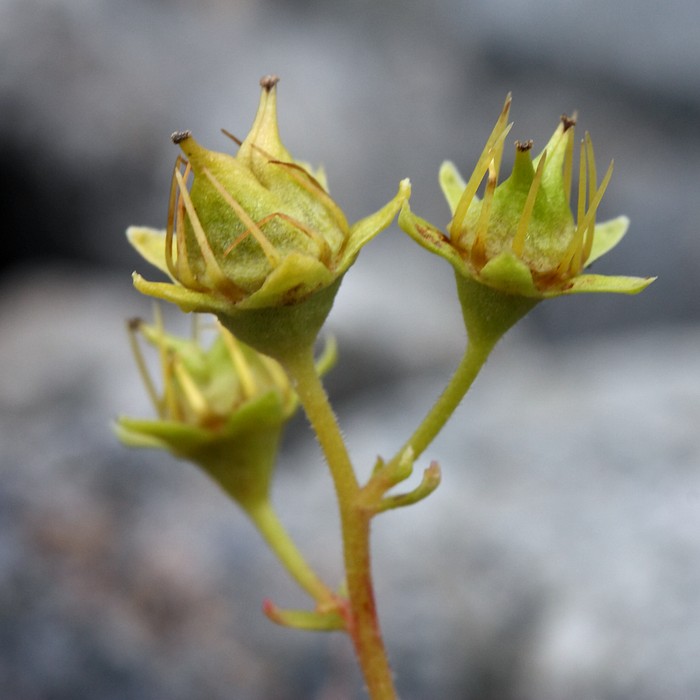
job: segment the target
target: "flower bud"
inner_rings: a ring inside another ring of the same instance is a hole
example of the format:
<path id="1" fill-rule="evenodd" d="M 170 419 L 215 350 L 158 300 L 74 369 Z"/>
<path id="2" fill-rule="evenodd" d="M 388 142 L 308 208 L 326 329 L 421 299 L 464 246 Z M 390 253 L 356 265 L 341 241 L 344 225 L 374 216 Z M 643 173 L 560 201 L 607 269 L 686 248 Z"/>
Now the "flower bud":
<path id="1" fill-rule="evenodd" d="M 224 490 L 243 506 L 249 506 L 267 497 L 282 429 L 297 407 L 297 398 L 282 368 L 272 359 L 258 353 L 237 340 L 224 327 L 218 326 L 213 341 L 206 347 L 196 338 L 182 338 L 166 333 L 159 319 L 154 326 L 138 320 L 129 323 L 132 345 L 145 385 L 155 407 L 157 419 L 149 420 L 120 417 L 116 423 L 116 433 L 126 445 L 165 449 L 179 457 L 194 462 L 210 475 Z M 158 391 L 147 370 L 140 348 L 139 337 L 156 350 L 162 378 L 162 390 Z M 327 369 L 333 361 L 333 348 L 320 360 L 319 371 Z"/>
<path id="2" fill-rule="evenodd" d="M 575 120 L 565 116 L 542 152 L 533 159 L 531 153 L 532 141 L 516 142 L 514 165 L 510 176 L 499 185 L 499 173 L 506 137 L 512 125 L 507 123 L 511 100 L 509 96 L 470 179 L 465 183 L 451 162 L 444 163 L 440 172 L 440 183 L 454 216 L 447 228 L 448 236 L 412 214 L 406 203 L 401 211 L 400 226 L 420 244 L 450 261 L 459 274 L 508 294 L 524 296 L 535 300 L 567 294 L 586 292 L 638 293 L 650 284 L 654 278 L 618 277 L 582 274 L 584 268 L 617 245 L 626 232 L 629 222 L 625 216 L 596 225 L 596 212 L 612 175 L 612 163 L 598 184 L 592 141 L 587 133 L 581 142 L 576 215 L 570 209 L 573 162 Z M 486 183 L 482 199 L 476 193 L 485 177 Z"/>
<path id="3" fill-rule="evenodd" d="M 207 150 L 188 132 L 176 132 L 172 137 L 187 158 L 179 157 L 174 171 L 167 228 L 164 232 L 141 228 L 130 228 L 128 238 L 147 260 L 166 272 L 175 284 L 151 283 L 136 275 L 135 284 L 139 291 L 177 303 L 185 310 L 211 311 L 239 337 L 263 352 L 280 356 L 280 345 L 286 347 L 312 343 L 329 310 L 343 274 L 355 260 L 362 246 L 389 225 L 410 192 L 408 180 L 403 181 L 396 197 L 378 212 L 350 226 L 342 211 L 327 193 L 324 174 L 291 157 L 279 139 L 276 103 L 276 77 L 267 76 L 261 80 L 261 100 L 253 126 L 235 156 Z"/>

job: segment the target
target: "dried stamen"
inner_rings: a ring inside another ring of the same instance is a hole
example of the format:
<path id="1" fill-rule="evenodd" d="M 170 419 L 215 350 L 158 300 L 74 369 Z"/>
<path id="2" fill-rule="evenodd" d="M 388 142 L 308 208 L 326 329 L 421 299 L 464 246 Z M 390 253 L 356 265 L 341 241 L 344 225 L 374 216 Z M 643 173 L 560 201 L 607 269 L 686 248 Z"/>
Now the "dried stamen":
<path id="1" fill-rule="evenodd" d="M 161 410 L 161 402 L 159 398 L 139 344 L 137 334 L 141 329 L 143 322 L 141 319 L 135 318 L 129 320 L 127 325 L 129 340 L 132 352 L 136 362 L 138 371 L 144 384 L 147 393 L 156 411 L 161 419 L 164 417 Z"/>
<path id="2" fill-rule="evenodd" d="M 221 128 L 221 132 L 239 146 L 243 145 L 242 144 L 242 141 L 235 136 L 230 132 L 227 130 L 223 128 Z"/>
<path id="3" fill-rule="evenodd" d="M 489 173 L 481 209 L 477 223 L 475 233 L 470 252 L 472 263 L 479 267 L 483 266 L 484 261 L 486 257 L 486 249 L 485 245 L 491 206 L 498 179 L 498 174 L 502 152 L 502 148 L 496 155 L 496 160 L 492 160 L 489 166 Z"/>
<path id="4" fill-rule="evenodd" d="M 304 189 L 314 197 L 320 200 L 326 209 L 331 215 L 346 238 L 350 235 L 350 228 L 343 212 L 318 181 L 304 168 L 298 164 L 271 159 L 268 162 L 273 165 L 278 165 L 287 169 L 290 176 Z"/>
<path id="5" fill-rule="evenodd" d="M 249 399 L 255 395 L 257 391 L 257 387 L 254 375 L 250 366 L 243 353 L 238 340 L 222 326 L 220 326 L 220 331 L 224 342 L 229 352 L 236 374 L 239 379 L 241 384 L 241 388 L 244 399 Z"/>
<path id="6" fill-rule="evenodd" d="M 330 247 L 324 237 L 298 220 L 288 215 L 281 212 L 275 212 L 266 216 L 262 219 L 256 222 L 256 226 L 261 229 L 267 223 L 275 218 L 279 218 L 285 221 L 301 231 L 315 242 L 319 248 L 319 260 L 328 267 L 330 263 L 331 251 Z M 251 229 L 247 229 L 238 236 L 223 252 L 224 257 L 228 255 L 246 238 L 253 233 Z"/>
<path id="7" fill-rule="evenodd" d="M 272 385 L 278 388 L 285 387 L 284 398 L 286 402 L 286 409 L 292 409 L 296 400 L 296 397 L 290 386 L 288 378 L 281 366 L 277 361 L 265 355 L 260 355 L 259 357 L 267 371 Z"/>
<path id="8" fill-rule="evenodd" d="M 260 246 L 271 267 L 276 268 L 280 263 L 280 258 L 274 247 L 253 220 L 243 208 L 221 184 L 208 169 L 204 168 L 203 173 L 209 180 L 225 201 L 234 211 L 241 221 L 247 228 Z"/>
<path id="9" fill-rule="evenodd" d="M 502 150 L 504 141 L 512 126 L 506 124 L 512 99 L 509 93 L 501 113 L 490 135 L 474 170 L 457 205 L 449 230 L 451 238 L 457 240 L 464 226 L 466 215 L 480 185 L 497 151 Z"/>
<path id="10" fill-rule="evenodd" d="M 173 373 L 179 385 L 190 408 L 201 423 L 211 414 L 205 397 L 190 374 L 182 361 L 177 358 L 173 358 Z"/>
<path id="11" fill-rule="evenodd" d="M 589 188 L 589 204 L 594 198 L 597 185 L 597 174 L 593 147 L 591 138 L 588 132 L 585 133 Z M 583 250 L 581 265 L 582 266 L 588 258 L 592 249 L 595 225 L 595 221 L 593 219 L 587 229 Z"/>
<path id="12" fill-rule="evenodd" d="M 614 163 L 611 163 L 599 188 L 595 189 L 596 172 L 594 162 L 591 168 L 590 158 L 592 154 L 592 143 L 588 149 L 582 140 L 581 147 L 579 185 L 579 198 L 577 210 L 577 227 L 571 242 L 566 251 L 557 269 L 557 274 L 562 275 L 579 273 L 588 257 L 592 246 L 595 227 L 595 219 L 598 207 L 610 181 L 612 175 Z M 586 174 L 589 170 L 588 209 L 586 211 Z"/>
<path id="13" fill-rule="evenodd" d="M 188 216 L 204 261 L 207 274 L 210 278 L 213 286 L 221 291 L 232 292 L 239 296 L 240 291 L 224 274 L 218 263 L 201 224 L 181 173 L 177 170 L 175 174 L 180 190 L 180 197 Z"/>
<path id="14" fill-rule="evenodd" d="M 173 257 L 172 247 L 178 186 L 175 176 L 175 171 L 179 171 L 181 164 L 187 162 L 178 155 L 174 168 L 171 182 L 166 229 L 165 248 L 165 255 L 166 263 L 169 273 L 174 279 L 178 279 L 177 271 Z"/>
<path id="15" fill-rule="evenodd" d="M 181 419 L 182 413 L 177 400 L 177 395 L 172 379 L 173 353 L 168 350 L 166 340 L 164 326 L 160 307 L 156 305 L 154 309 L 155 328 L 156 334 L 154 342 L 157 345 L 162 376 L 163 395 L 159 401 L 158 415 L 162 419 L 170 418 L 176 420 Z"/>
<path id="16" fill-rule="evenodd" d="M 177 279 L 186 287 L 202 291 L 206 291 L 206 289 L 196 278 L 190 267 L 185 230 L 185 220 L 186 212 L 183 199 L 180 196 L 177 203 L 176 222 L 176 229 L 175 233 L 177 248 L 177 258 L 176 263 Z M 186 166 L 182 181 L 186 182 L 191 170 L 190 164 L 185 161 Z"/>
<path id="17" fill-rule="evenodd" d="M 563 168 L 563 184 L 567 205 L 570 206 L 574 149 L 575 119 L 569 119 L 566 115 L 562 115 L 562 121 L 564 124 L 565 133 L 567 140 Z"/>

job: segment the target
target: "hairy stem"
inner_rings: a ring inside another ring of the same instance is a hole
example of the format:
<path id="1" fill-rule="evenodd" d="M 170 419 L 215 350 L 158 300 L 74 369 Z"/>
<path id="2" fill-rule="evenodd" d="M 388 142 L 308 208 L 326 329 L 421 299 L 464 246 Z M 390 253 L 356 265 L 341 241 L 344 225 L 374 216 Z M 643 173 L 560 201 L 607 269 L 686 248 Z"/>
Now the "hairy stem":
<path id="1" fill-rule="evenodd" d="M 370 541 L 370 524 L 372 513 L 362 506 L 359 498 L 360 488 L 342 434 L 324 388 L 315 370 L 312 348 L 307 348 L 284 358 L 283 364 L 293 381 L 301 403 L 317 436 L 331 472 L 340 513 L 344 559 L 349 606 L 348 630 L 372 700 L 394 700 L 396 696 L 391 671 L 382 638 L 376 607 L 371 574 Z"/>
<path id="2" fill-rule="evenodd" d="M 402 447 L 392 461 L 397 461 L 407 448 L 412 448 L 414 458 L 420 456 L 442 429 L 454 412 L 475 380 L 494 346 L 495 342 L 470 342 L 461 361 L 445 389 L 430 410 L 422 422 Z"/>

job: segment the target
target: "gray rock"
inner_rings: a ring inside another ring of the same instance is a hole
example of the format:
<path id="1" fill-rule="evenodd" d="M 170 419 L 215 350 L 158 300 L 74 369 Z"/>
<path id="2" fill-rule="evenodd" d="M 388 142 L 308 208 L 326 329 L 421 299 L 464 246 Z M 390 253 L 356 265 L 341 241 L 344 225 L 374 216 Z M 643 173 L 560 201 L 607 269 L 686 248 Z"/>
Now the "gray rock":
<path id="1" fill-rule="evenodd" d="M 497 349 L 469 398 L 417 467 L 440 460 L 444 484 L 424 503 L 379 517 L 374 528 L 376 582 L 387 642 L 404 700 L 435 698 L 686 700 L 700 694 L 697 659 L 700 601 L 700 445 L 696 431 L 700 410 L 699 333 L 694 327 L 669 327 L 558 346 L 534 342 L 517 330 Z M 115 441 L 108 424 L 116 414 L 151 415 L 125 342 L 123 318 L 148 312 L 148 303 L 129 290 L 129 279 L 44 269 L 7 280 L 0 298 L 0 600 L 0 675 L 6 696 L 21 700 L 36 698 L 360 698 L 360 683 L 347 642 L 341 635 L 314 635 L 274 627 L 259 613 L 263 597 L 292 608 L 305 604 L 241 514 L 199 472 L 162 454 L 126 450 Z M 459 348 L 451 341 L 454 352 L 428 371 L 408 364 L 402 381 L 393 376 L 339 402 L 338 411 L 358 468 L 365 473 L 378 453 L 389 456 L 417 422 L 458 360 Z M 274 492 L 281 516 L 314 565 L 333 583 L 340 574 L 337 523 L 330 482 L 309 431 L 296 420 L 284 448 Z M 353 319 L 342 312 L 336 320 L 339 328 Z"/>
<path id="2" fill-rule="evenodd" d="M 208 147 L 226 149 L 231 145 L 218 131 L 223 126 L 240 136 L 246 134 L 255 110 L 258 77 L 270 71 L 281 73 L 280 104 L 283 137 L 294 154 L 327 167 L 331 191 L 354 221 L 393 197 L 399 179 L 412 178 L 414 210 L 442 227 L 449 216 L 436 182 L 440 161 L 450 157 L 467 173 L 477 158 L 507 92 L 514 91 L 514 138 L 534 138 L 536 149 L 545 143 L 562 112 L 579 111 L 581 127 L 592 132 L 600 164 L 616 159 L 616 171 L 600 212 L 603 219 L 625 213 L 632 221 L 631 235 L 597 267 L 598 271 L 663 276 L 643 300 L 592 298 L 542 306 L 527 324 L 545 337 L 572 336 L 672 320 L 685 323 L 699 318 L 697 183 L 700 179 L 697 78 L 700 56 L 694 35 L 700 4 L 684 0 L 659 5 L 649 2 L 480 2 L 362 3 L 362 11 L 343 3 L 208 0 L 205 4 L 60 0 L 1 0 L 0 5 L 0 144 L 5 160 L 4 191 L 12 192 L 3 223 L 14 235 L 6 240 L 1 266 L 15 258 L 60 257 L 132 268 L 137 258 L 123 243 L 123 229 L 130 223 L 164 226 L 171 166 L 177 152 L 167 136 L 176 129 L 191 128 Z M 442 260 L 425 263 L 425 254 L 395 230 L 384 234 L 361 256 L 382 273 L 379 289 L 400 290 L 407 309 L 419 304 L 439 308 L 449 273 Z M 393 311 L 374 303 L 376 324 L 391 323 Z"/>

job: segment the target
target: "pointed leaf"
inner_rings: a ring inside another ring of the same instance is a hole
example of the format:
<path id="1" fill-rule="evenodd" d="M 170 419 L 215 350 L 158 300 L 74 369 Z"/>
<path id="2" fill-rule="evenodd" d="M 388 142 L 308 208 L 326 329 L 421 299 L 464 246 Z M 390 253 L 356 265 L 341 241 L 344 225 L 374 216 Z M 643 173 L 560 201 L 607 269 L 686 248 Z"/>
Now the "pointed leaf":
<path id="1" fill-rule="evenodd" d="M 282 626 L 313 631 L 334 631 L 346 628 L 344 618 L 337 612 L 325 612 L 282 609 L 269 600 L 265 600 L 263 604 L 263 612 L 270 620 Z"/>
<path id="2" fill-rule="evenodd" d="M 390 496 L 383 498 L 377 508 L 377 512 L 382 512 L 389 510 L 414 504 L 424 499 L 428 496 L 439 486 L 441 479 L 441 472 L 438 463 L 433 461 L 424 472 L 421 483 L 414 489 L 407 493 Z"/>
<path id="3" fill-rule="evenodd" d="M 137 273 L 132 276 L 134 286 L 137 290 L 146 295 L 161 299 L 177 304 L 183 311 L 188 312 L 196 311 L 206 313 L 225 313 L 230 310 L 230 305 L 223 300 L 207 293 L 189 290 L 177 284 L 150 282 Z"/>
<path id="4" fill-rule="evenodd" d="M 398 222 L 403 231 L 412 237 L 415 241 L 428 250 L 446 259 L 462 274 L 467 276 L 471 274 L 467 266 L 460 256 L 457 250 L 443 233 L 427 221 L 413 214 L 407 201 L 401 208 Z"/>
<path id="5" fill-rule="evenodd" d="M 139 253 L 145 260 L 172 278 L 168 269 L 165 256 L 165 230 L 160 230 L 147 227 L 140 227 L 132 226 L 127 229 L 126 233 L 128 241 Z"/>
<path id="6" fill-rule="evenodd" d="M 342 258 L 337 269 L 338 273 L 344 272 L 354 261 L 361 248 L 374 237 L 390 225 L 404 202 L 410 197 L 411 189 L 410 180 L 404 179 L 400 183 L 396 196 L 382 208 L 373 214 L 353 224 Z"/>
<path id="7" fill-rule="evenodd" d="M 642 278 L 638 277 L 595 275 L 585 274 L 574 278 L 571 282 L 571 288 L 564 290 L 558 290 L 550 293 L 546 293 L 545 296 L 558 296 L 564 294 L 591 293 L 611 293 L 636 294 L 642 291 L 658 278 L 654 277 Z"/>

